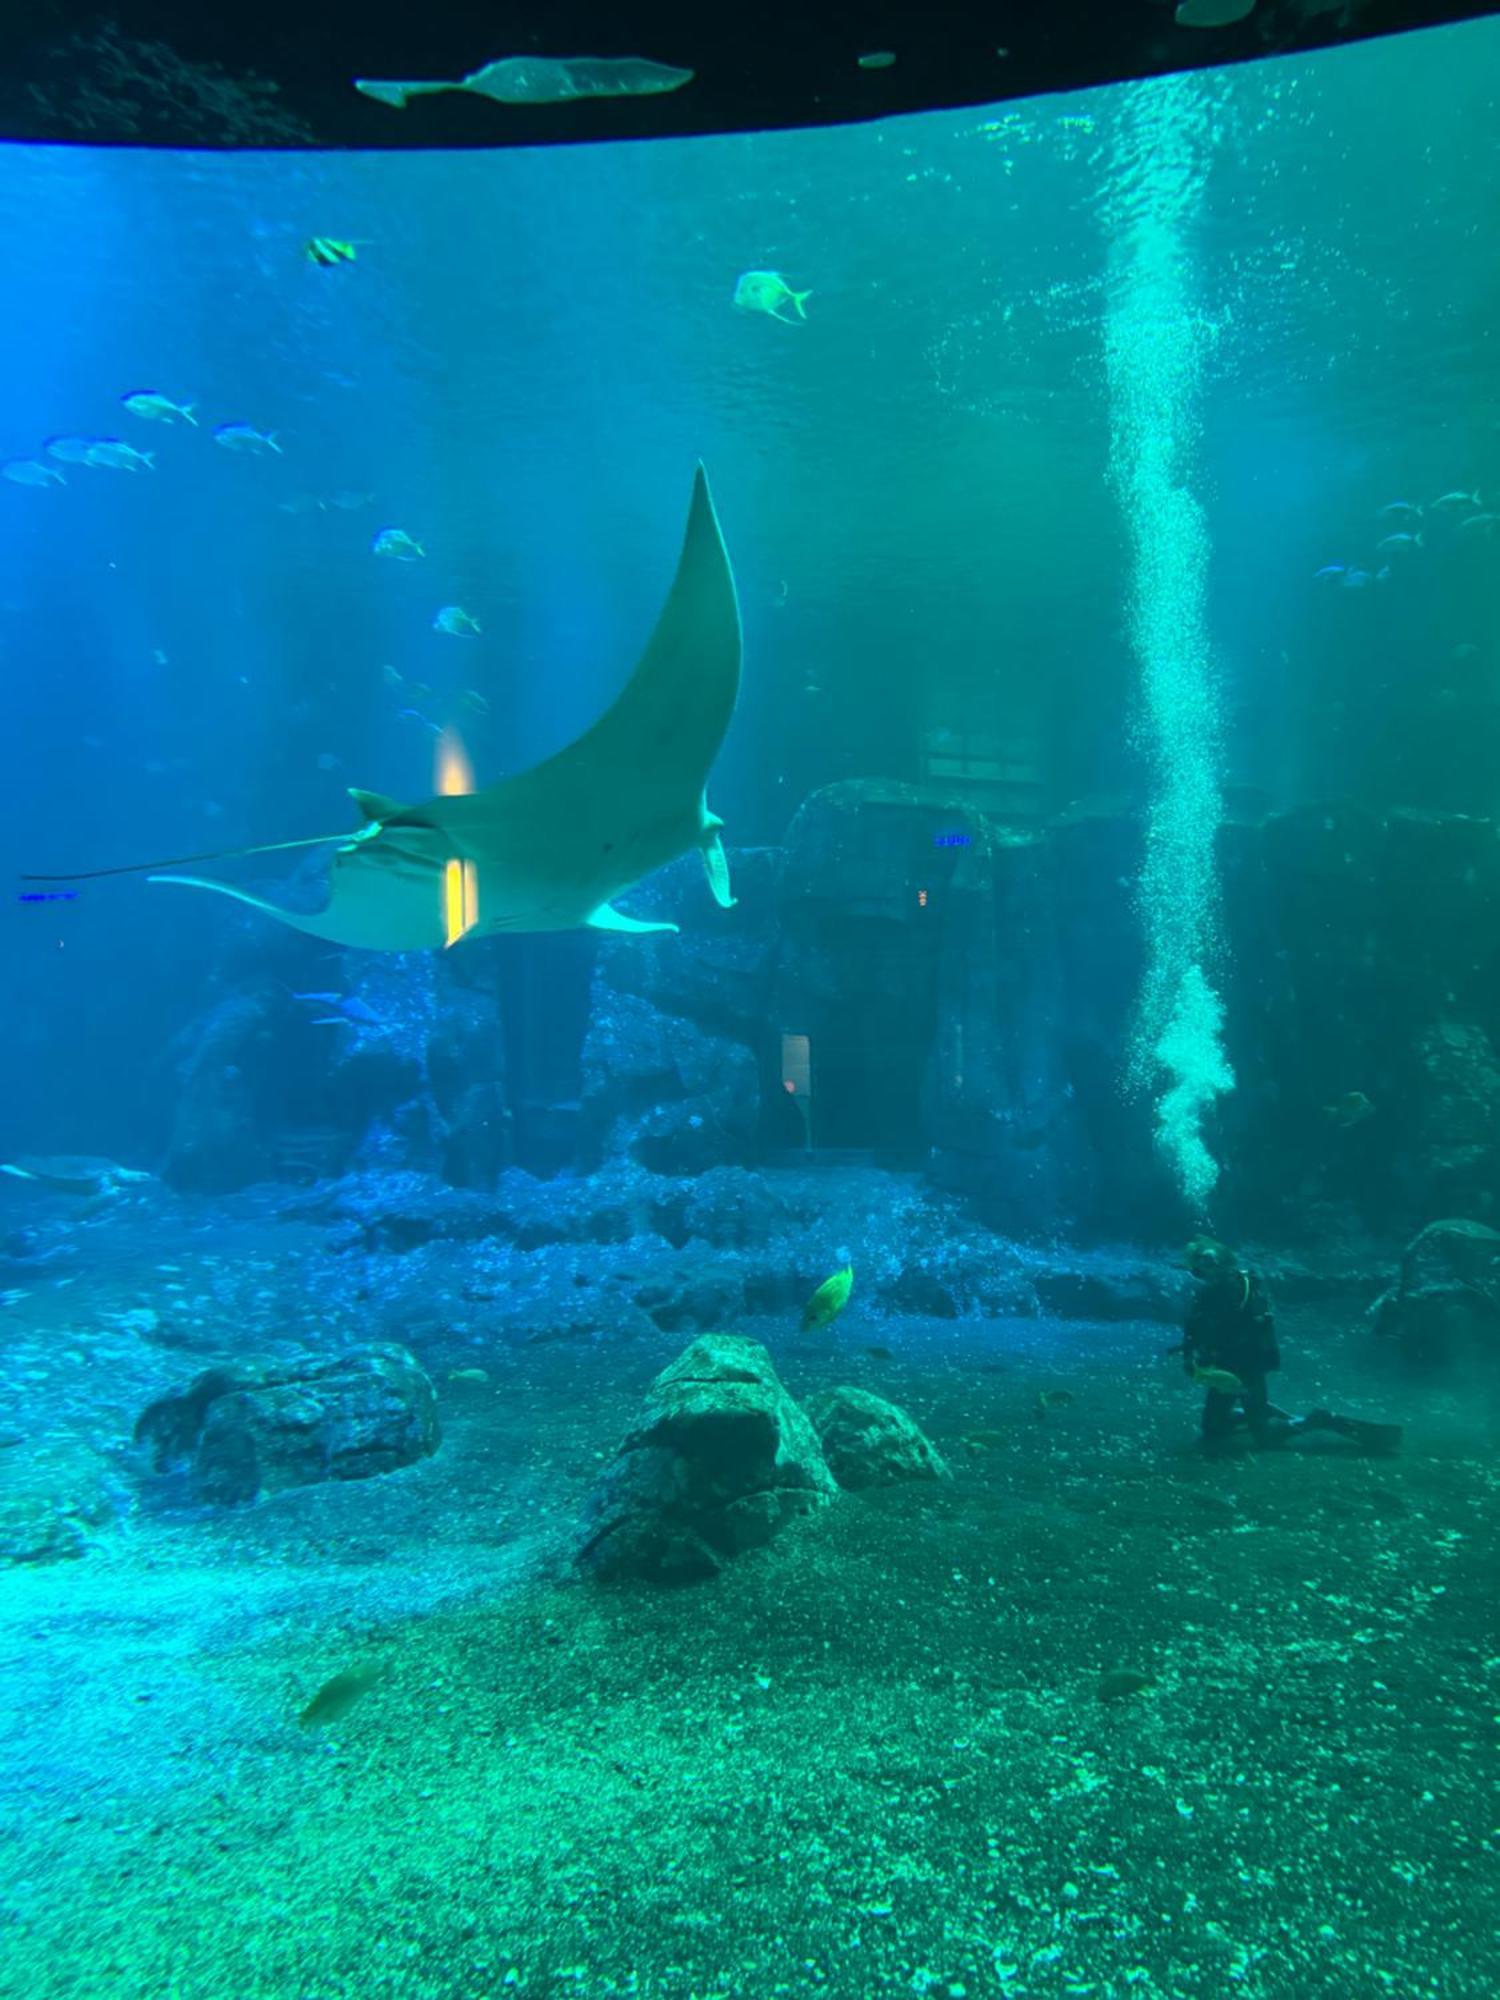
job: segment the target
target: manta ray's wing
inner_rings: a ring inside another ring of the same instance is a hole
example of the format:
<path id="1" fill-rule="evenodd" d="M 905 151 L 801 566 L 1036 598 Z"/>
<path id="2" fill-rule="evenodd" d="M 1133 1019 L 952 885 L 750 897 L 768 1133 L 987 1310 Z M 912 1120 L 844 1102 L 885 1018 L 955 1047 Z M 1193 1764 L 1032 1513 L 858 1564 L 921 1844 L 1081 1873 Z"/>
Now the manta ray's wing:
<path id="1" fill-rule="evenodd" d="M 585 786 L 604 784 L 616 801 L 629 799 L 637 811 L 666 791 L 695 811 L 733 713 L 740 685 L 742 639 L 734 579 L 702 465 L 697 468 L 684 541 L 674 581 L 653 633 L 628 683 L 609 710 L 576 741 L 513 782 L 530 795 L 576 794 Z"/>
<path id="2" fill-rule="evenodd" d="M 479 934 L 578 927 L 635 928 L 610 907 L 614 896 L 696 845 L 703 853 L 711 887 L 722 904 L 731 901 L 717 818 L 706 809 L 705 783 L 733 713 L 741 677 L 741 629 L 733 576 L 702 466 L 698 468 L 677 574 L 647 647 L 620 696 L 598 721 L 573 743 L 529 771 L 468 796 L 438 798 L 394 814 L 383 825 L 393 835 L 424 828 L 449 852 L 475 864 Z"/>

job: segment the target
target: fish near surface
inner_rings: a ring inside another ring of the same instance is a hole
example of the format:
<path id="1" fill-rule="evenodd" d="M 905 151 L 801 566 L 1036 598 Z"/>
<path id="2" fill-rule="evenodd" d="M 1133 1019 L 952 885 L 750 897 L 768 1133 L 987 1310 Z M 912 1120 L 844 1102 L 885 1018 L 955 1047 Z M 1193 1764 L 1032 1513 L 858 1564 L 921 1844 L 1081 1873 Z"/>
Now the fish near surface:
<path id="1" fill-rule="evenodd" d="M 361 830 L 190 858 L 201 861 L 317 845 L 336 845 L 327 906 L 315 914 L 290 911 L 222 881 L 194 875 L 152 873 L 152 879 L 229 896 L 297 930 L 347 948 L 395 951 L 442 948 L 448 943 L 444 880 L 451 860 L 473 864 L 478 917 L 465 936 L 591 928 L 627 932 L 675 930 L 675 925 L 634 920 L 612 908 L 614 898 L 688 851 L 700 851 L 713 898 L 727 909 L 733 902 L 717 817 L 708 810 L 704 788 L 738 700 L 742 636 L 733 576 L 702 467 L 697 471 L 678 569 L 653 633 L 629 681 L 611 707 L 574 742 L 532 769 L 466 796 L 441 796 L 411 805 L 362 789 L 351 794 L 365 822 Z M 152 870 L 185 865 L 159 861 Z"/>

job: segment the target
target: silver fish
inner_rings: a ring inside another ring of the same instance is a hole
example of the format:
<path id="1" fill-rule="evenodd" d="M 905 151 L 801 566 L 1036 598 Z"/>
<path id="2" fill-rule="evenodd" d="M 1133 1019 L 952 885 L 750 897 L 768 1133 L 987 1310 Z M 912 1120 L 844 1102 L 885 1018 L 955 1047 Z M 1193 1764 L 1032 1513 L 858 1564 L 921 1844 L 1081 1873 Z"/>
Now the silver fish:
<path id="1" fill-rule="evenodd" d="M 258 455 L 269 453 L 282 454 L 282 448 L 276 433 L 263 433 L 247 422 L 233 422 L 218 425 L 212 434 L 215 442 L 227 449 Z"/>
<path id="2" fill-rule="evenodd" d="M 9 460 L 0 469 L 6 479 L 17 484 L 41 488 L 56 484 L 67 484 L 64 475 L 53 466 L 49 466 L 38 460 Z"/>
<path id="3" fill-rule="evenodd" d="M 449 605 L 441 608 L 435 616 L 431 626 L 434 631 L 452 636 L 481 636 L 481 628 L 476 619 L 460 605 Z"/>
<path id="4" fill-rule="evenodd" d="M 144 470 L 155 470 L 155 455 L 151 452 L 144 452 L 119 439 L 99 439 L 91 444 L 84 461 L 87 465 L 135 473 Z"/>
<path id="5" fill-rule="evenodd" d="M 373 539 L 371 546 L 373 554 L 403 562 L 420 561 L 426 554 L 425 548 L 402 528 L 388 527 L 379 531 Z"/>
<path id="6" fill-rule="evenodd" d="M 89 464 L 89 454 L 98 440 L 74 436 L 57 436 L 45 440 L 43 448 L 47 455 L 64 463 Z"/>
<path id="7" fill-rule="evenodd" d="M 133 414 L 145 419 L 171 423 L 181 419 L 194 428 L 198 427 L 196 405 L 176 403 L 161 393 L 153 390 L 140 390 L 125 394 L 119 399 L 123 406 Z"/>

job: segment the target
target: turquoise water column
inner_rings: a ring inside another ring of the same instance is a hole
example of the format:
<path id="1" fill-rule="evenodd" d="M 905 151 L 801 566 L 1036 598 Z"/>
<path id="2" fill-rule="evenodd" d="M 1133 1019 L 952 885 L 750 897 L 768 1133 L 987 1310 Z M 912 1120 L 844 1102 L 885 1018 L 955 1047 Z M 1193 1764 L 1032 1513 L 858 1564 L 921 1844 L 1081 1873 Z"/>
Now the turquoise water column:
<path id="1" fill-rule="evenodd" d="M 1150 796 L 1137 901 L 1145 941 L 1145 967 L 1130 1048 L 1126 1083 L 1154 1100 L 1155 1137 L 1190 1209 L 1203 1216 L 1220 1174 L 1204 1133 L 1207 1114 L 1235 1081 L 1223 1047 L 1224 1008 L 1214 977 L 1221 956 L 1215 847 L 1221 813 L 1219 697 L 1207 617 L 1207 580 L 1211 548 L 1199 487 L 1199 378 L 1210 332 L 1198 303 L 1193 252 L 1211 137 L 1212 106 L 1200 79 L 1178 76 L 1133 86 L 1122 104 L 1116 167 L 1105 210 L 1110 256 L 1106 350 L 1111 422 L 1111 478 L 1122 510 L 1128 549 L 1128 630 L 1141 675 L 1137 743 L 1149 767 Z"/>

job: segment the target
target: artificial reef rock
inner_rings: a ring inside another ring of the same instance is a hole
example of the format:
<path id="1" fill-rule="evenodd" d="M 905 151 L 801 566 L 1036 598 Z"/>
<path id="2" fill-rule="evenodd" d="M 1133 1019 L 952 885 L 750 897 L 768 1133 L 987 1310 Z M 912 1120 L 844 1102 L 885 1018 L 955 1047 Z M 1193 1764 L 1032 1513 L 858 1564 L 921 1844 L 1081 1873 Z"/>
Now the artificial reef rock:
<path id="1" fill-rule="evenodd" d="M 855 1386 L 843 1385 L 810 1398 L 806 1408 L 830 1469 L 839 1486 L 847 1490 L 951 1477 L 946 1462 L 908 1414 L 878 1395 Z"/>
<path id="2" fill-rule="evenodd" d="M 640 1415 L 589 1501 L 578 1561 L 595 1576 L 682 1580 L 711 1576 L 735 1553 L 767 1543 L 787 1524 L 826 1505 L 838 1491 L 810 1421 L 781 1385 L 764 1346 L 745 1338 L 716 1332 L 699 1338 L 654 1380 Z"/>
<path id="3" fill-rule="evenodd" d="M 436 1452 L 441 1435 L 433 1384 L 411 1354 L 401 1346 L 382 1344 L 353 1349 L 334 1357 L 265 1362 L 248 1359 L 203 1372 L 183 1391 L 157 1400 L 142 1413 L 135 1430 L 136 1443 L 149 1447 L 156 1472 L 184 1471 L 195 1499 L 227 1505 L 244 1504 L 288 1488 L 328 1480 L 362 1479 L 394 1470 Z"/>

